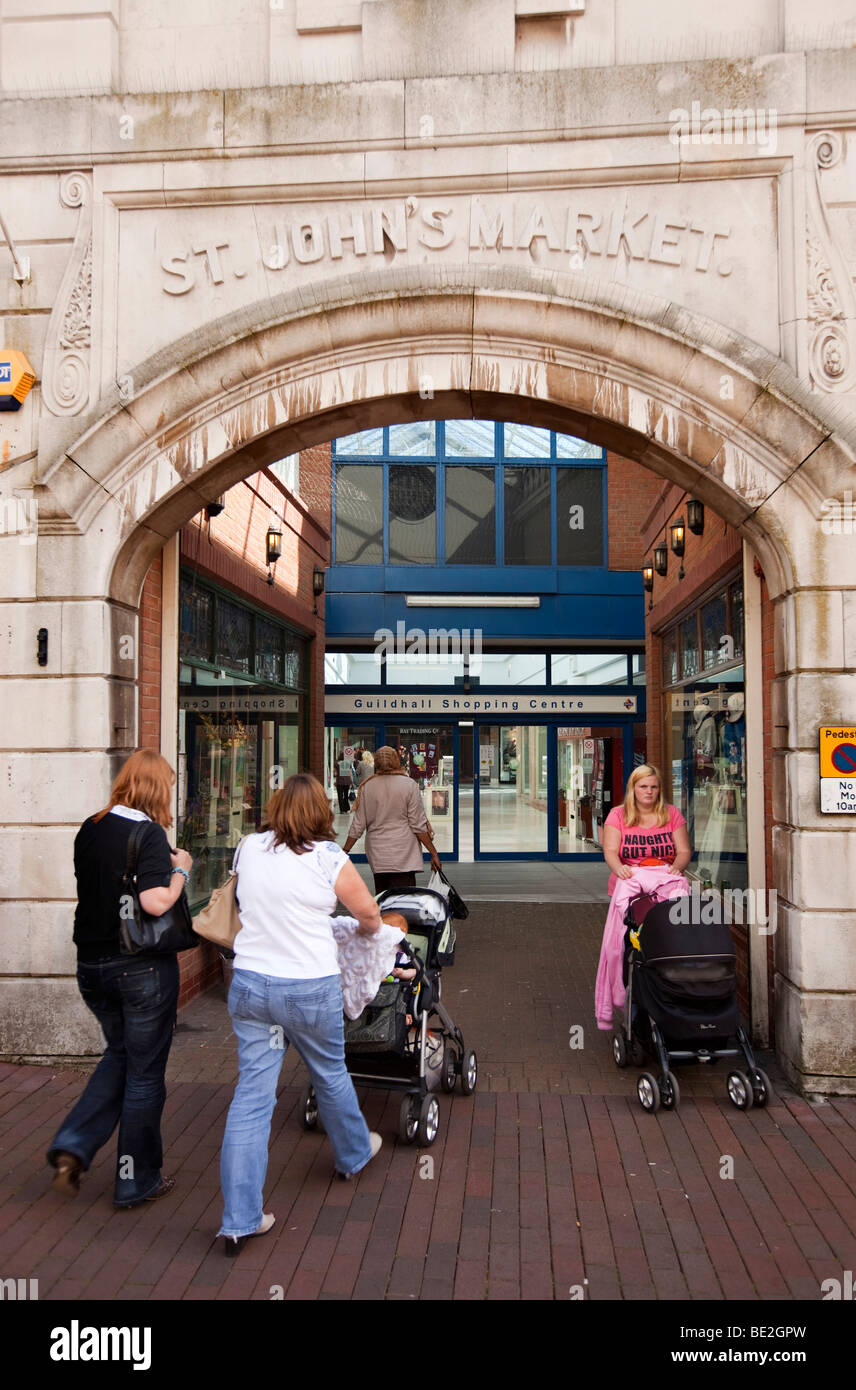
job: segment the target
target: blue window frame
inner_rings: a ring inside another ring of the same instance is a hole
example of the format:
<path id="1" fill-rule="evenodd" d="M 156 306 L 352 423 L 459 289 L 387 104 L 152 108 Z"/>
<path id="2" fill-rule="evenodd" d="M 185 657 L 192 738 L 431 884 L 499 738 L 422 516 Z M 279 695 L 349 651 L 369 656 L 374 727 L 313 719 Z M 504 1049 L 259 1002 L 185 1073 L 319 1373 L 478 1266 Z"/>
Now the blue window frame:
<path id="1" fill-rule="evenodd" d="M 607 508 L 605 454 L 600 447 L 574 437 L 533 426 L 474 420 L 450 420 L 378 427 L 332 441 L 334 475 L 333 502 L 334 564 L 504 565 L 602 568 L 607 564 Z M 520 519 L 507 515 L 507 503 L 526 491 L 521 487 L 525 467 L 539 468 L 541 506 L 549 499 L 549 513 L 529 533 L 544 532 L 539 545 L 519 543 Z M 472 506 L 465 504 L 468 484 L 473 484 Z M 414 468 L 412 489 L 407 488 L 407 467 Z M 413 530 L 412 544 L 408 544 L 408 528 Z"/>

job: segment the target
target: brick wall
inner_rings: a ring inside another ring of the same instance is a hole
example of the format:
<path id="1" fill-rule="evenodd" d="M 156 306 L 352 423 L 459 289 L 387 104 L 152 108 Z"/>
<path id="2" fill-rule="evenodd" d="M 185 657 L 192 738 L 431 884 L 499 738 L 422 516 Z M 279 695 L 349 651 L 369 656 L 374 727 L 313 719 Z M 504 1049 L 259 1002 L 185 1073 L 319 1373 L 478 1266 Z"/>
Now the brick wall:
<path id="1" fill-rule="evenodd" d="M 139 688 L 139 747 L 160 750 L 161 705 L 160 701 L 161 667 L 162 575 L 162 552 L 150 566 L 144 585 L 139 608 L 139 629 L 140 655 L 138 684 Z"/>
<path id="2" fill-rule="evenodd" d="M 309 638 L 309 717 L 307 764 L 318 776 L 322 775 L 324 724 L 323 660 L 323 596 L 315 603 L 312 580 L 315 567 L 325 568 L 329 560 L 330 474 L 330 445 L 305 451 L 301 459 L 300 498 L 291 496 L 276 477 L 265 470 L 234 486 L 226 496 L 226 510 L 210 521 L 201 513 L 181 531 L 182 561 L 192 563 L 198 572 L 230 588 L 240 597 L 294 625 Z M 145 578 L 140 604 L 139 746 L 160 749 L 161 707 L 162 555 L 158 555 Z M 180 954 L 179 1007 L 221 982 L 222 971 L 218 950 L 207 943 Z M 266 535 L 272 511 L 282 521 L 282 554 L 274 569 L 274 586 L 266 584 Z"/>
<path id="3" fill-rule="evenodd" d="M 640 532 L 640 519 L 646 515 L 654 505 L 662 485 L 660 477 L 634 461 L 623 458 L 611 452 L 607 452 L 608 540 L 608 565 L 611 570 L 633 570 L 642 565 L 642 546 Z"/>

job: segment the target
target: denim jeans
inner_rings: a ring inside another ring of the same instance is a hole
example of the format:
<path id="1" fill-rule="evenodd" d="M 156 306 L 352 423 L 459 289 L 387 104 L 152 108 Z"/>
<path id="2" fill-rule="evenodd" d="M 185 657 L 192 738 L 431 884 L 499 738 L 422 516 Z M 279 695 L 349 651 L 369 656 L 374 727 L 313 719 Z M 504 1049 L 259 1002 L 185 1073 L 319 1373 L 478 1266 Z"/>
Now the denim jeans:
<path id="1" fill-rule="evenodd" d="M 75 1155 L 86 1169 L 119 1124 L 114 1202 L 122 1206 L 132 1205 L 155 1193 L 161 1183 L 162 1148 L 160 1123 L 166 1095 L 165 1070 L 174 1027 L 179 986 L 179 966 L 175 955 L 131 957 L 120 956 L 79 963 L 77 973 L 81 997 L 101 1024 L 108 1046 L 80 1097 L 52 1141 L 47 1157 L 51 1163 L 59 1150 Z"/>
<path id="2" fill-rule="evenodd" d="M 227 999 L 239 1048 L 239 1080 L 228 1115 L 221 1153 L 221 1181 L 224 1197 L 224 1212 L 220 1235 L 240 1237 L 256 1231 L 263 1217 L 263 1187 L 267 1170 L 269 1137 L 279 1075 L 287 1047 L 292 1042 L 306 1065 L 316 1095 L 320 1116 L 332 1144 L 337 1170 L 348 1175 L 361 1169 L 371 1158 L 369 1135 L 344 1058 L 344 1029 L 340 977 L 336 975 L 313 979 L 288 979 L 235 969 Z"/>

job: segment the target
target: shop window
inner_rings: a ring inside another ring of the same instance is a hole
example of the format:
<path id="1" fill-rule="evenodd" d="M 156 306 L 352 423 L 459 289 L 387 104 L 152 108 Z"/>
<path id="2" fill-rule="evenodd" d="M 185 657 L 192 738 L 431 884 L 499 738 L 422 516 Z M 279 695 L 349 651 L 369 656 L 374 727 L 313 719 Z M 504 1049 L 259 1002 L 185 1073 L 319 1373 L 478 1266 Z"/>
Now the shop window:
<path id="1" fill-rule="evenodd" d="M 183 660 L 195 660 L 211 662 L 213 658 L 213 631 L 214 597 L 209 589 L 192 587 L 181 583 L 180 655 Z"/>
<path id="2" fill-rule="evenodd" d="M 433 652 L 429 648 L 424 652 L 412 652 L 386 658 L 387 684 L 417 688 L 424 686 L 451 686 L 463 678 L 465 669 L 463 654 L 451 652 L 446 654 Z"/>
<path id="3" fill-rule="evenodd" d="M 251 671 L 251 615 L 249 610 L 222 598 L 217 603 L 217 661 L 226 668 L 237 671 L 247 672 Z"/>
<path id="4" fill-rule="evenodd" d="M 505 467 L 505 564 L 510 565 L 551 565 L 551 541 L 550 470 L 545 467 Z"/>
<path id="5" fill-rule="evenodd" d="M 599 566 L 603 564 L 603 470 L 599 468 L 562 468 L 557 470 L 557 564 L 562 565 L 584 565 Z"/>
<path id="6" fill-rule="evenodd" d="M 706 600 L 700 608 L 685 616 L 663 639 L 664 669 L 664 703 L 665 762 L 664 777 L 670 797 L 686 817 L 693 853 L 691 871 L 721 890 L 746 886 L 746 736 L 742 655 L 742 586 L 739 581 Z M 701 672 L 699 668 L 699 631 L 701 635 Z"/>
<path id="7" fill-rule="evenodd" d="M 263 618 L 256 617 L 255 675 L 260 679 L 273 684 L 283 684 L 282 630 L 278 625 Z"/>
<path id="8" fill-rule="evenodd" d="M 721 594 L 704 605 L 701 610 L 702 644 L 702 655 L 703 669 L 707 670 L 723 661 L 727 648 L 722 643 L 727 634 L 727 608 L 725 594 Z"/>
<path id="9" fill-rule="evenodd" d="M 729 593 L 731 616 L 731 634 L 734 645 L 734 656 L 741 659 L 744 655 L 744 608 L 742 581 L 730 586 Z"/>
<path id="10" fill-rule="evenodd" d="M 383 505 L 382 501 L 383 471 L 380 466 L 366 465 L 337 465 L 335 472 L 336 492 L 336 557 L 338 563 L 379 564 L 383 563 Z"/>
<path id="11" fill-rule="evenodd" d="M 637 653 L 632 656 L 632 681 L 633 685 L 644 686 L 646 683 L 646 658 L 645 653 Z"/>
<path id="12" fill-rule="evenodd" d="M 400 465 L 390 464 L 389 469 L 389 564 L 434 564 L 436 556 L 436 486 L 435 467 L 428 465 Z"/>
<path id="13" fill-rule="evenodd" d="M 695 613 L 680 625 L 679 632 L 681 663 L 681 677 L 685 678 L 697 675 L 699 668 L 698 633 L 698 623 L 697 614 Z"/>
<path id="14" fill-rule="evenodd" d="M 494 565 L 496 558 L 495 532 L 496 520 L 495 493 L 495 469 L 491 466 L 459 466 L 447 468 L 445 472 L 445 492 L 446 559 L 449 564 L 471 564 Z"/>

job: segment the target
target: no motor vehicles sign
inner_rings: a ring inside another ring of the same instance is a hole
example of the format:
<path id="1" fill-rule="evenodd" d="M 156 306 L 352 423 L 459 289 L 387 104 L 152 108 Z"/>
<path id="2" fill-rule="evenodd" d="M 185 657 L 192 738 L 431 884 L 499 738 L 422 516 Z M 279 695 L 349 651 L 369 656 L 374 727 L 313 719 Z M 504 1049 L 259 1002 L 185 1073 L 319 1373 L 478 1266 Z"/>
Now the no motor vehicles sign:
<path id="1" fill-rule="evenodd" d="M 856 814 L 856 727 L 835 726 L 819 728 L 821 812 L 829 814 Z"/>

